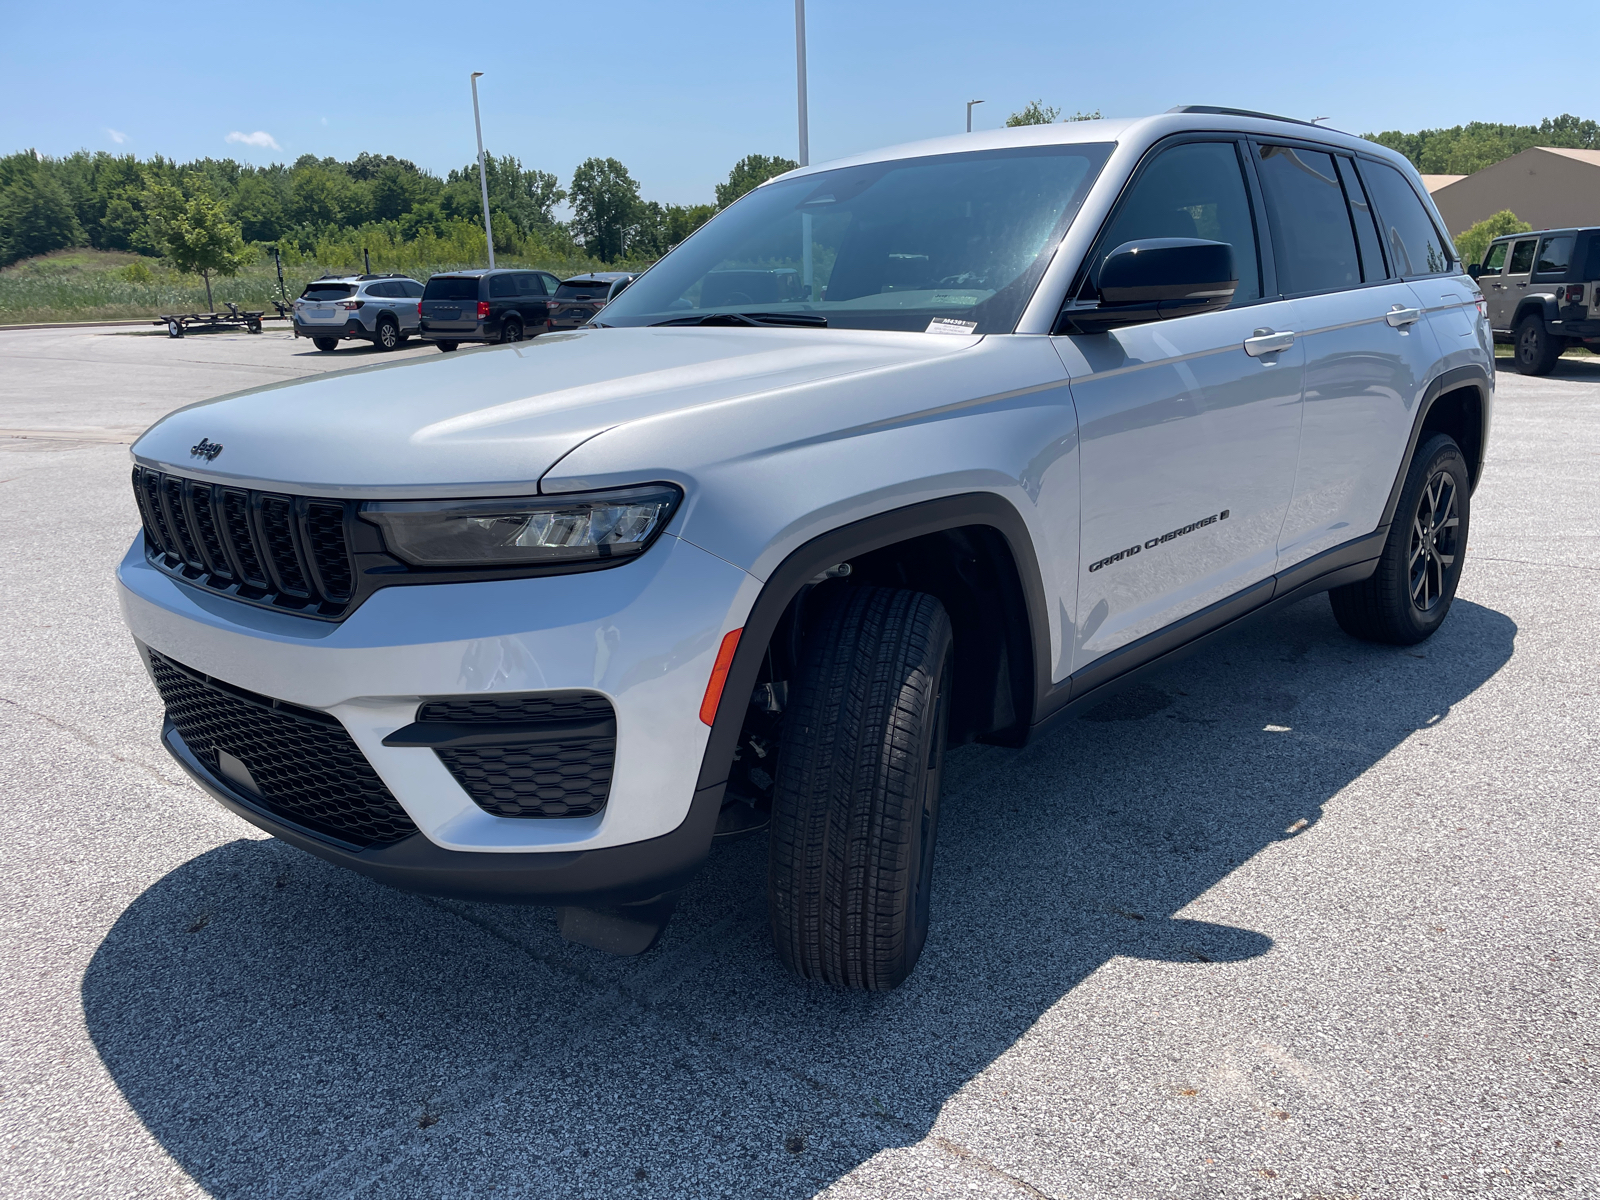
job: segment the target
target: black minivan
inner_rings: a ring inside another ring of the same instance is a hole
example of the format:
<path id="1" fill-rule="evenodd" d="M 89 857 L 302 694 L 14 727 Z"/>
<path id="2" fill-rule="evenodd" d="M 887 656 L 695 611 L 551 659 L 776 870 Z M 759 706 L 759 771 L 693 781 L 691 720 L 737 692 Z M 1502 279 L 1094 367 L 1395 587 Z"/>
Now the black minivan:
<path id="1" fill-rule="evenodd" d="M 480 269 L 433 275 L 428 281 L 418 308 L 421 339 L 437 344 L 441 351 L 454 351 L 461 342 L 516 342 L 549 328 L 550 308 L 560 280 L 548 272 L 519 269 Z"/>

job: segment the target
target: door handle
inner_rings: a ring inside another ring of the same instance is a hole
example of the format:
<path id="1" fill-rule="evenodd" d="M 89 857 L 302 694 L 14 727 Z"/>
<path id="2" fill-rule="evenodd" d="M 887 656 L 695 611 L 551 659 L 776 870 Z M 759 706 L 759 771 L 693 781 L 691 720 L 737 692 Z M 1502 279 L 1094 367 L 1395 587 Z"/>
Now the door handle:
<path id="1" fill-rule="evenodd" d="M 1257 358 L 1289 349 L 1295 343 L 1296 335 L 1293 331 L 1277 332 L 1264 328 L 1255 330 L 1252 336 L 1244 340 L 1243 347 L 1248 356 Z"/>
<path id="2" fill-rule="evenodd" d="M 1396 304 L 1385 315 L 1385 319 L 1391 327 L 1400 328 L 1417 322 L 1421 317 L 1421 310 L 1417 308 L 1405 308 Z"/>

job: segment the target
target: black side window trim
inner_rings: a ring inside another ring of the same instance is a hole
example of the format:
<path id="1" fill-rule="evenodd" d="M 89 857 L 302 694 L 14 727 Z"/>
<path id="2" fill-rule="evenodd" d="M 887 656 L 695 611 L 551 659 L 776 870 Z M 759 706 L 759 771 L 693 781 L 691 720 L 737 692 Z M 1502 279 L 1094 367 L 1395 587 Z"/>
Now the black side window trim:
<path id="1" fill-rule="evenodd" d="M 1440 225 L 1433 212 L 1432 207 L 1425 197 L 1418 196 L 1422 210 L 1451 256 L 1450 264 L 1445 271 L 1402 276 L 1396 269 L 1389 282 L 1446 277 L 1461 274 L 1464 268 L 1452 238 Z M 1381 205 L 1369 181 L 1365 178 L 1366 172 L 1364 168 L 1369 165 L 1383 166 L 1396 171 L 1415 195 L 1418 191 L 1404 171 L 1385 161 L 1372 156 L 1354 155 L 1363 188 L 1381 223 L 1384 219 Z"/>
<path id="2" fill-rule="evenodd" d="M 1258 286 L 1262 294 L 1256 299 L 1237 306 L 1242 309 L 1279 298 L 1270 294 L 1269 285 L 1275 285 L 1270 247 L 1265 232 L 1261 192 L 1240 135 L 1220 132 L 1181 133 L 1169 136 L 1149 147 L 1129 175 L 1096 233 L 1088 251 L 1081 261 L 1063 298 L 1052 332 L 1059 335 L 1063 333 L 1067 307 L 1078 298 L 1087 282 L 1094 263 L 1105 250 L 1104 239 L 1117 220 L 1133 190 L 1159 155 L 1176 146 L 1198 143 L 1223 143 L 1233 145 L 1242 171 L 1257 249 Z"/>

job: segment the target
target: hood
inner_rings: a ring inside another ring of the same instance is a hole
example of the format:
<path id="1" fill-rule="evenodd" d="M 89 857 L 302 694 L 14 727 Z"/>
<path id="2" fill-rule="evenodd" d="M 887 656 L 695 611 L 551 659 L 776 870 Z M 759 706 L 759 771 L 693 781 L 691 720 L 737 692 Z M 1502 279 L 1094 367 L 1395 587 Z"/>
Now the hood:
<path id="1" fill-rule="evenodd" d="M 474 349 L 427 359 L 385 363 L 245 391 L 179 409 L 149 428 L 133 446 L 134 458 L 148 465 L 215 482 L 263 483 L 303 495 L 342 496 L 381 493 L 396 498 L 506 494 L 507 489 L 525 491 L 575 446 L 610 428 L 663 413 L 941 357 L 978 343 L 983 339 L 873 331 L 693 327 L 600 329 L 542 335 L 529 342 Z M 222 448 L 209 461 L 190 450 L 204 441 Z"/>

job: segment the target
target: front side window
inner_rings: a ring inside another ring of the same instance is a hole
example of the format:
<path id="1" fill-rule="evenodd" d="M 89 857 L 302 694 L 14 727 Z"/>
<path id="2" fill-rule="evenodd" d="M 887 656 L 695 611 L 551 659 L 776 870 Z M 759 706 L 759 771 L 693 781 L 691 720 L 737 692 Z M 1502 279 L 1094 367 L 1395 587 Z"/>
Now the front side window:
<path id="1" fill-rule="evenodd" d="M 1360 169 L 1382 220 L 1386 248 L 1398 274 L 1407 277 L 1442 273 L 1451 269 L 1455 256 L 1447 240 L 1442 236 L 1409 182 L 1400 171 L 1386 164 L 1363 160 Z"/>
<path id="2" fill-rule="evenodd" d="M 1510 243 L 1506 242 L 1498 242 L 1491 245 L 1480 270 L 1480 274 L 1491 275 L 1500 275 L 1503 271 Z"/>
<path id="3" fill-rule="evenodd" d="M 1261 298 L 1261 291 L 1254 219 L 1236 147 L 1233 142 L 1195 142 L 1164 149 L 1136 179 L 1099 242 L 1088 285 L 1078 299 L 1093 299 L 1099 267 L 1110 253 L 1128 241 L 1174 237 L 1223 242 L 1232 245 L 1239 282 L 1231 304 L 1237 305 Z"/>
<path id="4" fill-rule="evenodd" d="M 1566 273 L 1570 265 L 1573 248 L 1576 240 L 1575 235 L 1562 235 L 1545 239 L 1541 246 L 1534 269 L 1536 273 Z"/>
<path id="5" fill-rule="evenodd" d="M 871 163 L 775 181 L 752 191 L 691 235 L 605 309 L 604 325 L 689 324 L 753 312 L 761 320 L 851 328 L 923 331 L 935 320 L 979 333 L 1012 331 L 1061 238 L 1112 149 L 1103 143 L 1009 148 Z"/>
<path id="6" fill-rule="evenodd" d="M 1256 146 L 1258 169 L 1265 198 L 1280 294 L 1294 295 L 1352 287 L 1362 281 L 1354 230 L 1331 154 L 1278 145 Z"/>

